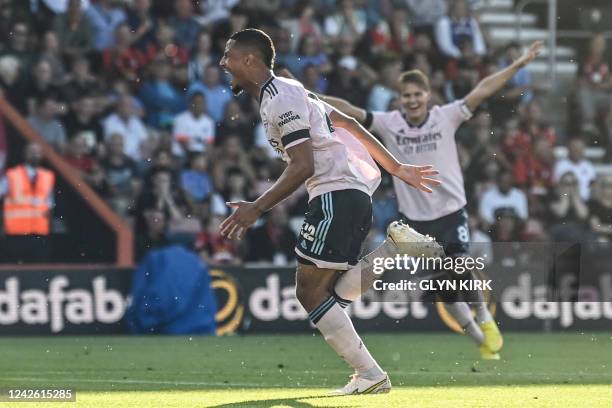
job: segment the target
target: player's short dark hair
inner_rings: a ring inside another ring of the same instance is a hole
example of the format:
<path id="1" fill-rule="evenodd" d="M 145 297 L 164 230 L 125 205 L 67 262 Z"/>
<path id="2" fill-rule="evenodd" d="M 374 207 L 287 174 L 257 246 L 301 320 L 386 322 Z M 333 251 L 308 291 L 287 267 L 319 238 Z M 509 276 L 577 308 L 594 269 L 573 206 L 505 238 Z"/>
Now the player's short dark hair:
<path id="1" fill-rule="evenodd" d="M 414 84 L 424 89 L 429 92 L 430 88 L 429 81 L 426 75 L 421 71 L 417 69 L 413 69 L 402 73 L 399 79 L 401 84 L 407 84 L 409 83 Z"/>
<path id="2" fill-rule="evenodd" d="M 268 68 L 272 69 L 274 65 L 275 53 L 275 49 L 271 38 L 264 32 L 258 29 L 248 28 L 230 35 L 230 39 L 235 41 L 235 44 L 244 47 L 248 47 L 254 50 L 260 54 L 260 56 Z"/>

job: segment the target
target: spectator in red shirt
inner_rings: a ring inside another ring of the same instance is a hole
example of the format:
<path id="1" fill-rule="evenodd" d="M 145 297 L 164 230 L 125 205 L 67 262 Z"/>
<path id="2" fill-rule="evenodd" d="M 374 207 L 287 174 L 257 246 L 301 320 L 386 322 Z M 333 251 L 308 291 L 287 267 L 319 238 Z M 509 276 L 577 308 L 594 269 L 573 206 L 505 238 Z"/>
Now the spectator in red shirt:
<path id="1" fill-rule="evenodd" d="M 399 56 L 408 55 L 412 50 L 414 39 L 412 35 L 407 13 L 404 8 L 398 7 L 393 10 L 388 22 L 386 19 L 381 19 L 371 32 L 372 51 L 374 54 L 389 53 L 393 53 Z"/>
<path id="2" fill-rule="evenodd" d="M 515 161 L 513 168 L 513 174 L 516 185 L 524 188 L 527 194 L 529 210 L 532 216 L 541 217 L 545 217 L 548 210 L 546 198 L 549 196 L 553 186 L 553 168 L 555 159 L 553 151 L 547 140 L 542 138 L 536 140 L 532 149 Z"/>
<path id="3" fill-rule="evenodd" d="M 555 146 L 556 138 L 556 132 L 553 127 L 543 122 L 541 118 L 541 110 L 540 106 L 536 101 L 531 101 L 522 113 L 521 123 L 518 129 L 514 132 L 510 132 L 504 141 L 504 150 L 508 155 L 509 159 L 514 162 L 526 155 L 533 153 L 533 149 L 536 141 L 543 138 L 550 147 Z"/>
<path id="4" fill-rule="evenodd" d="M 64 155 L 64 159 L 76 170 L 80 173 L 82 178 L 86 179 L 88 174 L 92 172 L 96 164 L 96 162 L 94 158 L 88 154 L 89 150 L 86 137 L 83 133 L 79 133 L 71 139 L 66 152 Z"/>
<path id="5" fill-rule="evenodd" d="M 458 58 L 448 59 L 446 66 L 446 75 L 449 80 L 455 80 L 460 73 L 460 69 L 469 69 L 473 71 L 477 74 L 476 80 L 481 79 L 497 71 L 497 68 L 490 59 L 483 61 L 482 57 L 475 53 L 473 45 L 469 40 L 464 40 L 459 46 L 462 55 Z"/>
<path id="6" fill-rule="evenodd" d="M 234 243 L 221 235 L 219 231 L 219 227 L 225 216 L 214 215 L 209 218 L 205 229 L 196 237 L 194 246 L 202 259 L 208 264 L 224 264 L 237 265 L 241 263 L 241 259 L 238 255 L 238 249 Z"/>
<path id="7" fill-rule="evenodd" d="M 157 60 L 159 58 L 165 58 L 174 69 L 173 76 L 182 82 L 187 82 L 187 73 L 181 73 L 183 67 L 187 65 L 189 61 L 189 54 L 188 50 L 177 44 L 175 40 L 175 32 L 174 28 L 166 23 L 160 22 L 157 26 L 155 33 L 155 43 L 149 43 L 146 49 L 146 55 L 147 61 Z M 180 70 L 176 68 L 181 68 Z"/>
<path id="8" fill-rule="evenodd" d="M 540 196 L 546 196 L 549 192 L 549 188 L 552 187 L 552 180 L 554 157 L 552 149 L 546 139 L 539 139 L 534 142 L 534 146 L 514 163 L 513 171 L 515 182 L 522 187 L 526 187 L 529 194 Z"/>
<path id="9" fill-rule="evenodd" d="M 89 154 L 89 148 L 86 135 L 82 133 L 75 136 L 68 145 L 67 151 L 64 155 L 64 159 L 75 169 L 81 178 L 85 181 L 96 191 L 103 196 L 107 196 L 109 191 L 109 187 L 106 176 L 102 167 L 98 165 L 97 161 L 93 156 Z"/>
<path id="10" fill-rule="evenodd" d="M 115 31 L 115 45 L 104 50 L 102 55 L 104 68 L 109 78 L 113 78 L 118 75 L 124 77 L 130 81 L 137 82 L 140 80 L 140 72 L 147 62 L 146 58 L 141 51 L 136 48 L 131 46 L 132 40 L 132 34 L 128 25 L 124 23 L 119 25 Z"/>

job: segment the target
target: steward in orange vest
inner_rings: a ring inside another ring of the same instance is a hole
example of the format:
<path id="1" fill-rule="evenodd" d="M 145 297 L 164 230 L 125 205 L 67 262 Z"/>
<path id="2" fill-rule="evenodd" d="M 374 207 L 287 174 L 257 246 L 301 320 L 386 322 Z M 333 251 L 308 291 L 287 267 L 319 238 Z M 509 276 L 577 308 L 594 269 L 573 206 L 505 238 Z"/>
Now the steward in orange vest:
<path id="1" fill-rule="evenodd" d="M 7 170 L 6 177 L 8 190 L 4 199 L 4 230 L 6 235 L 48 235 L 50 231 L 50 204 L 56 176 L 50 171 L 29 163 L 30 171 L 35 170 L 34 178 L 25 165 L 19 165 Z"/>

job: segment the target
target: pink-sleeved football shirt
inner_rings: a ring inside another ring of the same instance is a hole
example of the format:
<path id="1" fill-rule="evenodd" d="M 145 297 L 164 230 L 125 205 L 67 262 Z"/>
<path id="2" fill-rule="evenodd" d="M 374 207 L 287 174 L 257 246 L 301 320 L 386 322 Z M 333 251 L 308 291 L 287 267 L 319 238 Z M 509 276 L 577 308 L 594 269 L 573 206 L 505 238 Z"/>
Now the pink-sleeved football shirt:
<path id="1" fill-rule="evenodd" d="M 307 91 L 300 82 L 282 77 L 272 77 L 261 87 L 260 100 L 260 115 L 270 144 L 286 162 L 291 161 L 285 150 L 308 140 L 312 143 L 315 170 L 313 175 L 306 182 L 310 200 L 322 194 L 332 191 L 348 189 L 357 189 L 371 196 L 380 182 L 380 172 L 364 146 L 347 130 L 340 128 L 334 129 L 329 114 L 331 107 L 318 99 L 315 95 Z"/>
<path id="2" fill-rule="evenodd" d="M 434 106 L 423 123 L 418 126 L 411 126 L 398 109 L 388 112 L 372 112 L 372 121 L 369 129 L 378 135 L 389 150 L 401 162 L 414 165 L 433 165 L 438 172 L 442 185 L 434 189 L 433 193 L 429 194 L 413 188 L 397 178 L 393 179 L 399 210 L 409 219 L 419 221 L 431 221 L 457 211 L 466 205 L 464 182 L 458 156 L 455 134 L 462 122 L 469 119 L 472 115 L 462 99 L 442 106 Z"/>

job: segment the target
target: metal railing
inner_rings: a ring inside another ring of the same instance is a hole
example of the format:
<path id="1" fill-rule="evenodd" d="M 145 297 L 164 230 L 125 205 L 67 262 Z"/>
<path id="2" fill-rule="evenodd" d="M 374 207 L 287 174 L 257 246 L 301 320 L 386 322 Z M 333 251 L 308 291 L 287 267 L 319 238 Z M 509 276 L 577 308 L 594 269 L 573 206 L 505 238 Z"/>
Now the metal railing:
<path id="1" fill-rule="evenodd" d="M 557 18 L 558 0 L 522 0 L 517 5 L 515 10 L 516 20 L 515 26 L 517 41 L 522 45 L 522 35 L 523 31 L 522 22 L 523 13 L 526 6 L 538 3 L 548 5 L 548 33 L 549 31 L 548 44 L 549 51 L 548 58 L 548 62 L 551 82 L 553 86 L 556 84 L 556 47 L 558 39 L 587 39 L 593 36 L 593 31 L 589 30 L 557 30 Z M 612 30 L 606 31 L 597 31 L 607 39 L 612 39 Z"/>
<path id="2" fill-rule="evenodd" d="M 547 26 L 549 35 L 548 36 L 548 60 L 550 75 L 550 80 L 553 87 L 556 85 L 556 54 L 557 32 L 557 0 L 523 0 L 518 3 L 515 11 L 516 17 L 516 23 L 517 39 L 519 43 L 522 43 L 522 19 L 523 11 L 527 5 L 538 3 L 548 4 L 548 24 Z"/>
<path id="3" fill-rule="evenodd" d="M 84 201 L 104 222 L 114 233 L 116 238 L 116 267 L 133 267 L 133 244 L 134 240 L 132 230 L 100 197 L 90 186 L 81 179 L 70 165 L 49 145 L 43 139 L 30 125 L 22 115 L 13 106 L 8 100 L 0 95 L 0 114 L 27 142 L 36 142 L 41 146 L 44 156 L 53 170 L 64 179 L 67 184 L 77 191 Z M 18 269 L 13 265 L 2 265 L 1 268 Z"/>

